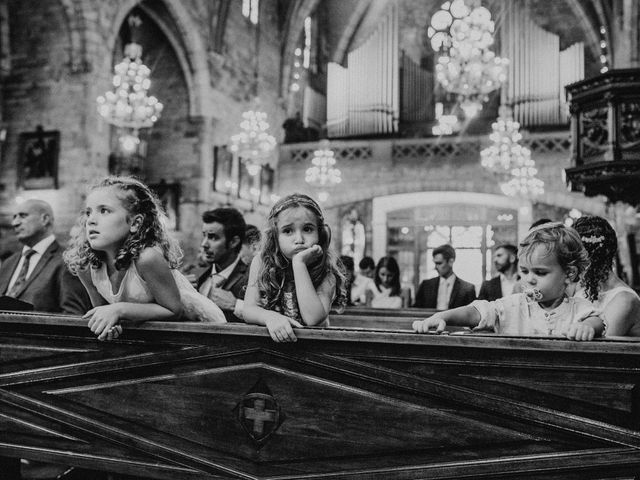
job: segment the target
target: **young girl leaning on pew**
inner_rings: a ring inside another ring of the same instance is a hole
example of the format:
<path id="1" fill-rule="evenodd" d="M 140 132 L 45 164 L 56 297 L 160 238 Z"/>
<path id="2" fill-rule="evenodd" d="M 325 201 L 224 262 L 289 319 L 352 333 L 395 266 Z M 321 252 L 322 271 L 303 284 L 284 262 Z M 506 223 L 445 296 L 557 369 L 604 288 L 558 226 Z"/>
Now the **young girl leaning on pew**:
<path id="1" fill-rule="evenodd" d="M 279 200 L 272 208 L 268 218 L 268 224 L 261 253 L 254 257 L 251 265 L 244 307 L 244 321 L 266 326 L 273 340 L 277 342 L 297 341 L 292 327 L 315 326 L 326 325 L 331 307 L 341 309 L 346 303 L 345 274 L 338 266 L 337 258 L 330 248 L 331 235 L 319 205 L 311 198 L 302 194 L 292 194 Z"/>
<path id="2" fill-rule="evenodd" d="M 564 336 L 572 340 L 588 341 L 602 334 L 604 327 L 602 320 L 591 303 L 584 298 L 570 297 L 567 293 L 568 286 L 573 288 L 588 264 L 588 256 L 576 231 L 558 222 L 544 224 L 532 230 L 520 245 L 518 258 L 522 278 L 524 282 L 524 292 L 510 295 L 494 301 L 477 300 L 467 306 L 437 313 L 427 319 L 413 323 L 413 329 L 419 333 L 425 333 L 433 327 L 437 333 L 442 332 L 448 323 L 492 330 L 499 334 L 519 336 L 552 335 Z"/>

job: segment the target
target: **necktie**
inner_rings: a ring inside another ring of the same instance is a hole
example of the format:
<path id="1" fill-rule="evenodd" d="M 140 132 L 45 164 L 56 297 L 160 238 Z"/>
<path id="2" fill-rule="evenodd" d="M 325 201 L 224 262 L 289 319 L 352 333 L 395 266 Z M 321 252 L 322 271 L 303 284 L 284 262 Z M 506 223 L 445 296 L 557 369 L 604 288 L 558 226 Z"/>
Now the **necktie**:
<path id="1" fill-rule="evenodd" d="M 216 273 L 217 274 L 212 275 L 212 288 L 217 288 L 221 286 L 226 280 L 226 278 L 220 274 Z"/>
<path id="2" fill-rule="evenodd" d="M 30 257 L 36 253 L 36 250 L 30 249 L 23 253 L 23 263 L 21 269 L 15 282 L 12 287 L 7 293 L 8 296 L 15 297 L 18 293 L 26 281 L 30 263 Z"/>
<path id="3" fill-rule="evenodd" d="M 220 287 L 226 280 L 225 277 L 217 273 L 215 273 L 208 278 L 202 285 L 199 292 L 208 297 L 212 289 Z"/>

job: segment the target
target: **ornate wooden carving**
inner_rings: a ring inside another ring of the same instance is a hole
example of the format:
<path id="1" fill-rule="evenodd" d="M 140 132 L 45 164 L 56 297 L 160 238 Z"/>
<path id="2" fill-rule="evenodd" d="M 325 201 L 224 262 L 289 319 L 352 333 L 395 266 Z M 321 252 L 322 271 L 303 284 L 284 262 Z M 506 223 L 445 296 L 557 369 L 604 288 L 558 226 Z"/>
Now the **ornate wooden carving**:
<path id="1" fill-rule="evenodd" d="M 588 196 L 601 194 L 606 196 L 612 201 L 623 201 L 635 205 L 640 204 L 640 191 L 637 187 L 640 176 L 640 69 L 610 70 L 601 75 L 569 85 L 566 89 L 570 103 L 573 143 L 572 167 L 565 170 L 567 182 L 571 190 L 584 192 Z"/>
<path id="2" fill-rule="evenodd" d="M 264 328 L 238 324 L 217 327 L 199 324 L 150 322 L 142 327 L 127 329 L 122 339 L 111 343 L 96 342 L 83 321 L 70 317 L 0 313 L 0 456 L 26 458 L 148 478 L 179 479 L 290 479 L 333 478 L 337 479 L 568 478 L 627 478 L 640 473 L 640 416 L 638 396 L 640 377 L 640 343 L 634 340 L 581 343 L 557 339 L 506 338 L 487 335 L 418 335 L 403 329 L 390 332 L 342 328 L 297 330 L 298 343 L 279 345 L 271 341 Z"/>

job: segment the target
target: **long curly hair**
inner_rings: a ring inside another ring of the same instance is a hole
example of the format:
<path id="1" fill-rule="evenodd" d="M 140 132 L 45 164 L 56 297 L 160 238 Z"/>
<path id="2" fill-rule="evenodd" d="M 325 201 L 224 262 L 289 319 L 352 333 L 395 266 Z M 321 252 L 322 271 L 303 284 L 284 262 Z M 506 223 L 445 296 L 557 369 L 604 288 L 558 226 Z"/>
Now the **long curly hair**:
<path id="1" fill-rule="evenodd" d="M 589 263 L 589 257 L 575 229 L 566 226 L 560 222 L 545 223 L 531 229 L 523 241 L 519 245 L 518 257 L 520 260 L 529 258 L 538 246 L 542 246 L 545 250 L 545 256 L 555 254 L 559 264 L 566 273 L 569 273 L 569 267 L 575 267 L 575 275 L 571 275 L 571 280 L 575 282 L 586 269 Z"/>
<path id="2" fill-rule="evenodd" d="M 89 188 L 89 193 L 97 189 L 110 188 L 128 212 L 127 220 L 137 215 L 141 216 L 142 220 L 136 232 L 129 233 L 122 246 L 116 254 L 115 266 L 117 270 L 126 270 L 145 248 L 157 246 L 161 248 L 164 256 L 171 268 L 177 268 L 180 264 L 183 255 L 179 243 L 168 234 L 168 219 L 158 198 L 145 184 L 135 178 L 122 176 L 108 177 Z M 87 239 L 87 211 L 82 211 L 73 229 L 69 245 L 63 254 L 63 258 L 70 271 L 75 274 L 90 267 L 99 268 L 106 259 L 104 252 L 92 249 Z"/>
<path id="3" fill-rule="evenodd" d="M 613 262 L 618 249 L 617 237 L 615 231 L 606 219 L 596 216 L 582 216 L 576 220 L 573 226 L 579 234 L 590 259 L 590 264 L 581 279 L 581 285 L 584 287 L 586 296 L 590 301 L 594 301 L 598 299 L 600 290 L 604 281 L 609 277 L 613 267 Z"/>
<path id="4" fill-rule="evenodd" d="M 332 306 L 340 311 L 345 305 L 347 300 L 346 281 L 344 270 L 337 257 L 330 247 L 331 231 L 325 223 L 324 216 L 320 207 L 312 198 L 303 194 L 295 193 L 282 198 L 275 203 L 268 216 L 268 224 L 263 236 L 263 243 L 261 251 L 262 269 L 258 274 L 257 285 L 264 307 L 269 310 L 276 310 L 281 301 L 286 283 L 293 280 L 293 271 L 290 260 L 282 253 L 278 240 L 278 230 L 277 223 L 279 214 L 288 209 L 302 207 L 311 212 L 317 221 L 316 225 L 319 235 L 318 245 L 322 248 L 323 254 L 319 260 L 308 266 L 310 276 L 315 289 L 319 286 L 328 275 L 334 275 L 336 282 L 336 297 Z"/>
<path id="5" fill-rule="evenodd" d="M 400 274 L 400 270 L 397 261 L 392 256 L 385 256 L 379 260 L 375 270 L 374 278 L 374 282 L 379 292 L 382 283 L 378 273 L 382 268 L 386 268 L 393 276 L 391 283 L 391 288 L 390 295 L 395 296 L 399 295 L 401 291 Z"/>

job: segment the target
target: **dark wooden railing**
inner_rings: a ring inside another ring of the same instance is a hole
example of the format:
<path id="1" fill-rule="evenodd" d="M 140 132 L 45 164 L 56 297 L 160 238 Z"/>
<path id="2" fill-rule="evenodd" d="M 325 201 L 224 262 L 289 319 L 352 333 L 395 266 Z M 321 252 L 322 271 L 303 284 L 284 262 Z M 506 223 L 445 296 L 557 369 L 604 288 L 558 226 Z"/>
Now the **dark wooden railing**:
<path id="1" fill-rule="evenodd" d="M 6 466 L 22 458 L 135 477 L 166 479 L 487 479 L 492 478 L 563 479 L 630 479 L 640 473 L 640 343 L 631 339 L 611 339 L 581 343 L 555 338 L 517 338 L 482 334 L 418 335 L 409 331 L 411 317 L 394 317 L 400 327 L 380 331 L 381 322 L 394 322 L 393 317 L 359 315 L 350 312 L 342 326 L 336 314 L 332 319 L 334 327 L 297 329 L 298 342 L 291 344 L 274 344 L 263 327 L 236 324 L 220 326 L 186 323 L 152 322 L 126 329 L 121 340 L 107 343 L 98 342 L 80 318 L 48 315 L 0 313 L 0 453 Z"/>

